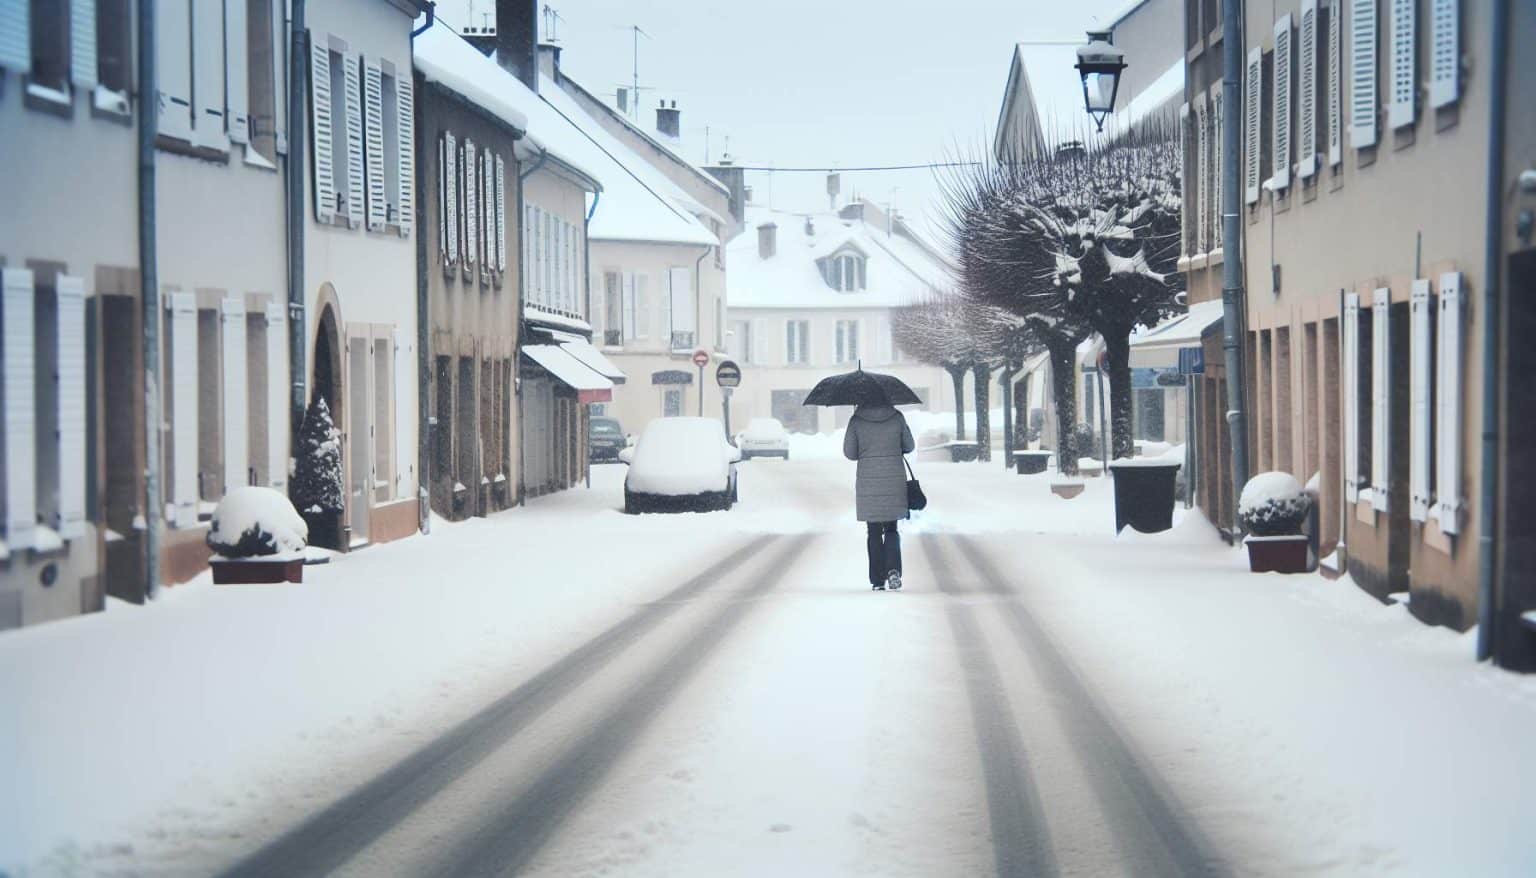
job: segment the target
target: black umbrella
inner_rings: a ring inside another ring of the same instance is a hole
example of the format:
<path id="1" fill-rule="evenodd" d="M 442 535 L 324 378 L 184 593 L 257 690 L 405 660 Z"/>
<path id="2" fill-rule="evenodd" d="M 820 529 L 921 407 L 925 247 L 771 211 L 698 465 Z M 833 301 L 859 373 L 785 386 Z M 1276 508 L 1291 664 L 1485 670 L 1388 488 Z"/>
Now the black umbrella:
<path id="1" fill-rule="evenodd" d="M 894 376 L 868 372 L 858 369 L 852 372 L 831 376 L 820 381 L 804 400 L 804 405 L 836 406 L 921 404 L 921 400 L 910 387 Z"/>

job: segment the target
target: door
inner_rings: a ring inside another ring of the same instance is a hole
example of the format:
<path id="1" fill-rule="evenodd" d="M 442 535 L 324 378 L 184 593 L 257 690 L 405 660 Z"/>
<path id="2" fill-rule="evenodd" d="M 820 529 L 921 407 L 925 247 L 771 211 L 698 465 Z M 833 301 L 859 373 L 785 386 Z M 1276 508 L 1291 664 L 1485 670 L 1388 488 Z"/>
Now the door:
<path id="1" fill-rule="evenodd" d="M 663 417 L 678 417 L 683 415 L 683 390 L 679 388 L 668 388 L 663 391 L 664 395 L 663 402 Z"/>
<path id="2" fill-rule="evenodd" d="M 369 342 L 366 337 L 350 337 L 348 341 L 347 405 L 348 411 L 347 463 L 348 481 L 348 518 L 351 528 L 351 544 L 356 545 L 369 542 L 369 505 L 372 494 L 373 470 L 372 433 Z"/>

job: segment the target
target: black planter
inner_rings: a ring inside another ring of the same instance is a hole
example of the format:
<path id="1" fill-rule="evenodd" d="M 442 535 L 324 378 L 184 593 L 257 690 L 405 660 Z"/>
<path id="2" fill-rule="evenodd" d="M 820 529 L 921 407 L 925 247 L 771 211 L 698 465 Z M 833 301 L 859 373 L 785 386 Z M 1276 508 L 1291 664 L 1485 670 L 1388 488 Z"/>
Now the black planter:
<path id="1" fill-rule="evenodd" d="M 1128 526 L 1144 533 L 1155 533 L 1169 530 L 1172 526 L 1172 512 L 1174 507 L 1176 476 L 1182 464 L 1176 461 L 1151 463 L 1139 461 L 1134 464 L 1124 460 L 1111 463 L 1110 468 L 1114 478 L 1115 488 L 1116 533 Z"/>
<path id="2" fill-rule="evenodd" d="M 973 462 L 979 459 L 979 444 L 972 442 L 962 442 L 956 441 L 949 444 L 949 448 L 952 462 Z"/>
<path id="3" fill-rule="evenodd" d="M 1248 550 L 1251 572 L 1305 573 L 1309 570 L 1310 538 L 1302 534 L 1275 536 L 1249 536 L 1245 541 Z"/>
<path id="4" fill-rule="evenodd" d="M 1050 451 L 1017 451 L 1013 453 L 1017 473 L 1021 475 L 1045 473 L 1050 460 L 1054 453 Z"/>

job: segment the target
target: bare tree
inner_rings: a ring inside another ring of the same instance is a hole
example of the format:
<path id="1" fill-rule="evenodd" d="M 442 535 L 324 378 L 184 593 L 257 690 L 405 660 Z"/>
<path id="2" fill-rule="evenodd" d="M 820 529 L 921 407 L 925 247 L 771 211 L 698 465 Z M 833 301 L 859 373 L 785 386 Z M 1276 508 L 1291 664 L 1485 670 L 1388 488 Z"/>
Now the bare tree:
<path id="1" fill-rule="evenodd" d="M 898 347 L 908 355 L 946 370 L 954 382 L 956 401 L 956 439 L 964 441 L 964 376 L 969 371 L 973 376 L 977 424 L 978 460 L 990 460 L 989 381 L 991 372 L 1001 360 L 995 321 L 982 314 L 983 307 L 952 293 L 934 296 L 918 304 L 900 309 L 893 315 L 893 333 Z"/>

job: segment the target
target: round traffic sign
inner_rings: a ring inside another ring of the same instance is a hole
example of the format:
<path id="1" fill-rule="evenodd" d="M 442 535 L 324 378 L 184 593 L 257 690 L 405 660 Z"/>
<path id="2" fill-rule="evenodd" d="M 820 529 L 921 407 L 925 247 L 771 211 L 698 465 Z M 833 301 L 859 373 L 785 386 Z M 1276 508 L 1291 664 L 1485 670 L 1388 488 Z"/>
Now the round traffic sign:
<path id="1" fill-rule="evenodd" d="M 709 362 L 710 357 L 707 351 L 700 349 L 694 352 L 692 356 L 692 361 L 696 367 L 702 368 Z"/>
<path id="2" fill-rule="evenodd" d="M 739 386 L 741 382 L 741 372 L 739 367 L 734 361 L 727 360 L 720 362 L 716 372 L 717 384 L 723 388 L 734 388 Z"/>

